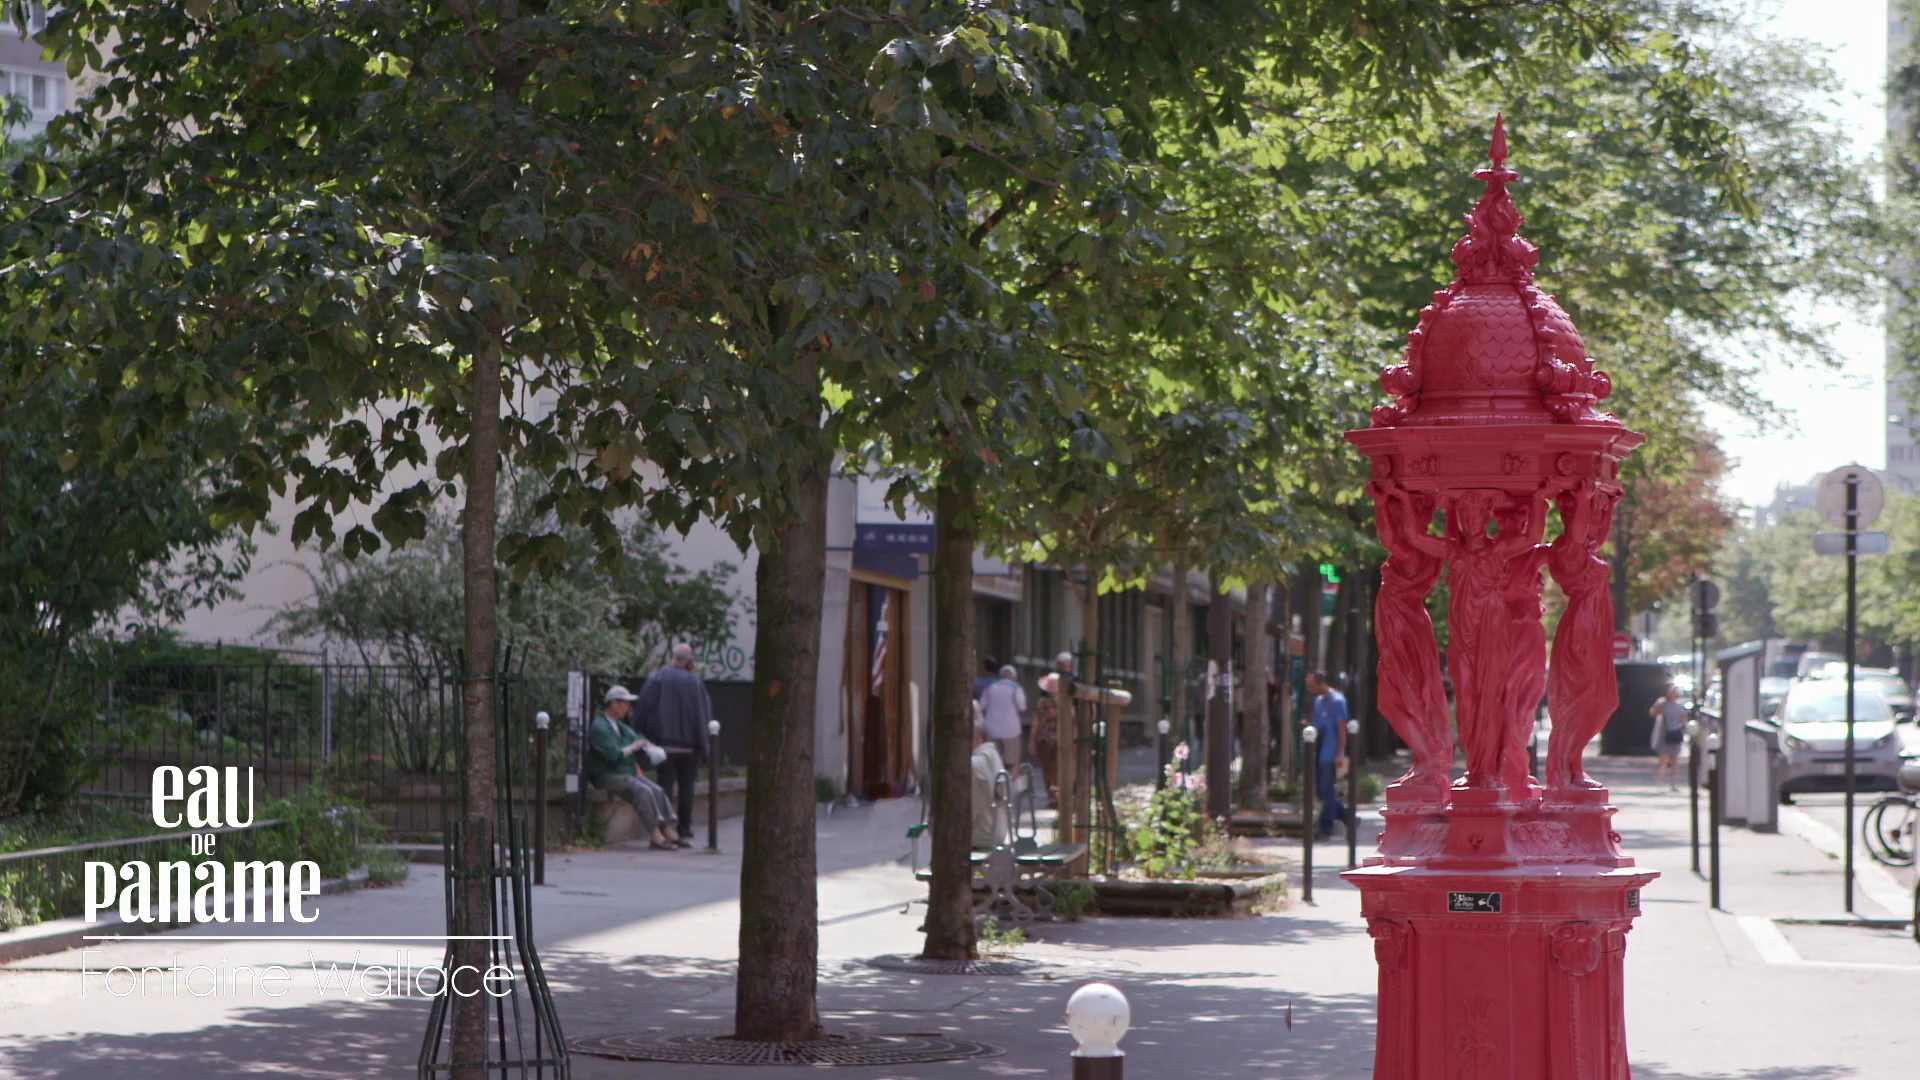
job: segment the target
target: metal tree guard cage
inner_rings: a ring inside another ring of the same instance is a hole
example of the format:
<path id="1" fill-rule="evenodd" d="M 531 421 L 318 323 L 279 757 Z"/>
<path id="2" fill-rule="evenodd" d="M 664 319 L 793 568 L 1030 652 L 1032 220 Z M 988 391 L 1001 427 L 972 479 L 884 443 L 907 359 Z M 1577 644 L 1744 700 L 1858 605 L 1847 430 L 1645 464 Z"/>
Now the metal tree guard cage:
<path id="1" fill-rule="evenodd" d="M 421 1080 L 450 1076 L 512 1077 L 563 1080 L 571 1076 L 569 1053 L 532 935 L 530 837 L 515 812 L 513 741 L 507 736 L 513 720 L 513 687 L 519 680 L 509 648 L 495 674 L 497 717 L 495 726 L 497 835 L 484 836 L 470 846 L 466 823 L 455 810 L 466 789 L 464 742 L 460 742 L 459 789 L 446 815 L 447 826 L 443 849 L 446 869 L 445 905 L 449 938 L 443 961 L 443 985 L 434 997 L 417 1067 Z M 483 1061 L 454 1061 L 449 1031 L 452 1024 L 453 970 L 477 950 L 461 943 L 476 936 L 484 938 L 486 970 L 506 969 L 508 994 L 477 993 L 471 1000 L 480 1003 L 488 1053 Z M 484 911 L 470 908 L 464 883 L 486 881 Z M 469 852 L 484 851 L 485 866 L 469 866 Z"/>

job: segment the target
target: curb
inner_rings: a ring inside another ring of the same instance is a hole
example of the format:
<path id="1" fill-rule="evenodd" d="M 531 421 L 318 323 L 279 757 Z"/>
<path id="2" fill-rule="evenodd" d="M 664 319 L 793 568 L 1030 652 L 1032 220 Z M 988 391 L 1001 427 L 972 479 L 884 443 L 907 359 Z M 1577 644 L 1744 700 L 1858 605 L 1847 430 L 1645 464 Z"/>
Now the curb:
<path id="1" fill-rule="evenodd" d="M 110 918 L 90 923 L 78 916 L 38 923 L 0 934 L 0 964 L 9 964 L 25 959 L 68 951 L 85 946 L 88 939 L 103 936 L 121 936 L 131 938 L 183 928 L 192 924 L 126 923 L 116 914 Z M 324 879 L 320 884 L 320 895 L 334 895 L 363 887 L 367 880 L 367 871 L 360 867 L 342 878 Z"/>

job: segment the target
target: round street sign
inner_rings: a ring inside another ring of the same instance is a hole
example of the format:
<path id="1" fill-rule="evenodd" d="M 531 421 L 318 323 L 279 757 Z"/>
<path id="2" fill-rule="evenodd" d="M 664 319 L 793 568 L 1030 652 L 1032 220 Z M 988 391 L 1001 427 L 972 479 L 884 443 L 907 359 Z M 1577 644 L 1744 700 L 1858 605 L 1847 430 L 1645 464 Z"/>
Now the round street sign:
<path id="1" fill-rule="evenodd" d="M 1847 481 L 1849 476 L 1857 477 L 1856 513 L 1853 527 L 1857 530 L 1866 528 L 1877 519 L 1884 505 L 1884 489 L 1876 472 L 1853 463 L 1834 470 L 1823 477 L 1819 485 L 1816 501 L 1816 506 L 1826 521 L 1843 529 L 1847 527 L 1846 510 Z"/>
<path id="2" fill-rule="evenodd" d="M 1698 578 L 1689 583 L 1689 597 L 1691 605 L 1696 611 L 1711 612 L 1717 606 L 1721 593 L 1719 586 L 1714 581 L 1704 578 Z"/>
<path id="3" fill-rule="evenodd" d="M 1613 659 L 1617 662 L 1625 662 L 1631 659 L 1634 641 L 1631 635 L 1623 631 L 1614 633 L 1612 641 Z"/>

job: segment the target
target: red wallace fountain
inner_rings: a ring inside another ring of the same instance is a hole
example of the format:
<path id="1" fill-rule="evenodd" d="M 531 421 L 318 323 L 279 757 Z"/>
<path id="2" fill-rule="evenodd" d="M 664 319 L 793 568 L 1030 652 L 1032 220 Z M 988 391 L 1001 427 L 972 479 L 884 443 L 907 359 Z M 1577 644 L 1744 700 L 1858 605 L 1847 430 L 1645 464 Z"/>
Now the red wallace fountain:
<path id="1" fill-rule="evenodd" d="M 1622 959 L 1642 887 L 1657 876 L 1620 853 L 1606 789 L 1583 773 L 1582 753 L 1617 707 L 1608 562 L 1600 555 L 1619 497 L 1618 462 L 1644 439 L 1594 407 L 1611 392 L 1565 312 L 1533 282 L 1537 248 L 1516 234 L 1523 220 L 1511 200 L 1503 122 L 1496 121 L 1489 166 L 1474 173 L 1487 187 L 1452 252 L 1457 278 L 1422 311 L 1401 362 L 1380 377 L 1393 402 L 1375 409 L 1371 426 L 1346 436 L 1370 459 L 1378 533 L 1389 554 L 1376 604 L 1379 706 L 1413 754 L 1412 770 L 1388 788 L 1378 855 L 1344 876 L 1359 888 L 1380 972 L 1375 1080 L 1626 1080 Z M 1449 719 L 1439 652 L 1425 600 L 1444 572 L 1449 589 L 1447 666 L 1454 683 L 1457 724 Z M 1543 692 L 1553 721 L 1543 787 L 1529 769 L 1528 739 Z M 1544 571 L 1568 596 L 1549 657 L 1542 602 Z M 1455 728 L 1467 762 L 1463 777 L 1452 778 Z M 1557 510 L 1562 531 L 1543 544 L 1549 515 Z"/>

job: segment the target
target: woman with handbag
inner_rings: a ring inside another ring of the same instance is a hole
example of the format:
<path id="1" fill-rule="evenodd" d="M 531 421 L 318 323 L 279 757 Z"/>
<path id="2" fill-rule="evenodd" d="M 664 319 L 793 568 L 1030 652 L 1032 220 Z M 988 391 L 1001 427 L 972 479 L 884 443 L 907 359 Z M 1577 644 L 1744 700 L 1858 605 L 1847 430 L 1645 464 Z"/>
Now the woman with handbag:
<path id="1" fill-rule="evenodd" d="M 1669 683 L 1663 696 L 1654 703 L 1649 712 L 1654 718 L 1651 743 L 1658 756 L 1654 781 L 1658 782 L 1663 772 L 1667 775 L 1670 791 L 1677 790 L 1679 756 L 1686 737 L 1687 709 L 1680 703 L 1680 692 L 1677 686 Z"/>

